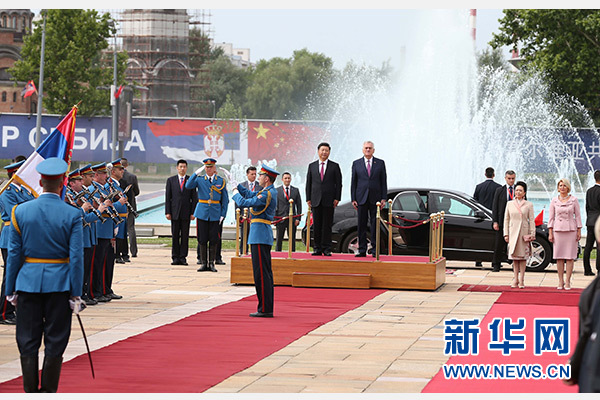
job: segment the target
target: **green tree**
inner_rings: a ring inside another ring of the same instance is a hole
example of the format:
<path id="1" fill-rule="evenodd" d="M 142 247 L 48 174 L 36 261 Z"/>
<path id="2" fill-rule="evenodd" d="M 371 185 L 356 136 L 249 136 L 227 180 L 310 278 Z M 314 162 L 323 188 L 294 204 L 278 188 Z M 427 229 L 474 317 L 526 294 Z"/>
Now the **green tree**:
<path id="1" fill-rule="evenodd" d="M 45 43 L 43 107 L 50 113 L 65 114 L 74 105 L 81 101 L 79 110 L 80 115 L 101 115 L 110 113 L 109 91 L 97 90 L 97 86 L 110 86 L 113 82 L 113 58 L 103 57 L 102 51 L 108 48 L 108 40 L 114 32 L 112 26 L 110 14 L 106 13 L 100 15 L 94 10 L 70 9 L 53 9 L 47 11 Z M 42 19 L 35 23 L 34 32 L 25 38 L 21 52 L 22 60 L 17 61 L 10 72 L 15 81 L 23 81 L 34 80 L 39 88 L 38 76 L 39 78 L 42 28 Z M 117 60 L 119 83 L 124 83 L 127 54 L 120 53 Z"/>
<path id="2" fill-rule="evenodd" d="M 251 70 L 238 67 L 232 64 L 229 58 L 224 55 L 220 55 L 213 60 L 209 66 L 210 82 L 210 98 L 215 101 L 216 109 L 220 111 L 225 104 L 228 104 L 240 111 L 238 116 L 242 114 L 242 108 L 245 102 L 245 93 L 248 87 L 250 80 Z"/>
<path id="3" fill-rule="evenodd" d="M 305 49 L 294 51 L 292 58 L 274 58 L 270 60 L 260 60 L 252 74 L 250 84 L 246 92 L 246 108 L 250 118 L 279 119 L 301 119 L 306 109 L 308 98 L 325 89 L 333 74 L 332 60 L 320 53 L 312 53 Z"/>
<path id="4" fill-rule="evenodd" d="M 522 67 L 540 70 L 549 76 L 552 89 L 558 93 L 575 97 L 586 107 L 597 125 L 600 121 L 600 98 L 599 94 L 600 80 L 600 71 L 597 67 L 600 63 L 600 10 L 588 9 L 509 9 L 504 11 L 504 16 L 500 21 L 500 33 L 494 35 L 490 44 L 495 48 L 507 45 L 519 50 L 523 62 Z"/>

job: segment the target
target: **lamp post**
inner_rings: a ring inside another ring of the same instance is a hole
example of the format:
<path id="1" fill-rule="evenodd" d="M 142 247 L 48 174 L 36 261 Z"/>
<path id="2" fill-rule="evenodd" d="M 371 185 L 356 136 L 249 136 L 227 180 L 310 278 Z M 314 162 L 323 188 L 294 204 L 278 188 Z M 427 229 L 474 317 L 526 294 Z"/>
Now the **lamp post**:
<path id="1" fill-rule="evenodd" d="M 42 108 L 43 90 L 44 68 L 45 44 L 46 18 L 47 20 L 47 10 L 42 10 L 43 18 L 41 48 L 40 64 L 39 81 L 38 99 L 37 108 L 36 125 L 35 144 L 36 148 L 39 147 L 41 140 L 41 130 Z"/>
<path id="2" fill-rule="evenodd" d="M 110 98 L 112 109 L 112 139 L 111 160 L 114 160 L 116 157 L 116 150 L 118 138 L 118 102 L 115 95 L 117 88 L 117 80 L 118 76 L 117 65 L 117 37 L 116 24 L 114 20 L 111 20 L 111 26 L 114 30 L 113 69 L 113 85 L 111 85 L 111 100 Z"/>
<path id="3" fill-rule="evenodd" d="M 175 117 L 178 118 L 179 116 L 178 109 L 178 105 L 176 104 L 172 104 L 171 107 L 175 112 Z"/>

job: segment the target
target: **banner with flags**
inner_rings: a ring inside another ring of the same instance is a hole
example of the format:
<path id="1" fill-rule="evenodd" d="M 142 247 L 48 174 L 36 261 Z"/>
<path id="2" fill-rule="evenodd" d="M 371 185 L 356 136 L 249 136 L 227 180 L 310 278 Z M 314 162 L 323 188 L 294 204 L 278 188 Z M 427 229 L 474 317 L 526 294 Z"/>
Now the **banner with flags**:
<path id="1" fill-rule="evenodd" d="M 27 159 L 13 176 L 12 179 L 28 189 L 37 197 L 41 194 L 42 188 L 39 184 L 40 176 L 35 167 L 46 158 L 57 157 L 65 160 L 70 168 L 75 132 L 76 116 L 78 108 L 74 106 L 71 111 L 67 114 L 53 131 Z"/>
<path id="2" fill-rule="evenodd" d="M 37 90 L 33 80 L 29 80 L 31 81 L 28 81 L 25 87 L 22 91 L 22 96 L 26 98 L 34 94 L 35 92 L 37 95 Z"/>

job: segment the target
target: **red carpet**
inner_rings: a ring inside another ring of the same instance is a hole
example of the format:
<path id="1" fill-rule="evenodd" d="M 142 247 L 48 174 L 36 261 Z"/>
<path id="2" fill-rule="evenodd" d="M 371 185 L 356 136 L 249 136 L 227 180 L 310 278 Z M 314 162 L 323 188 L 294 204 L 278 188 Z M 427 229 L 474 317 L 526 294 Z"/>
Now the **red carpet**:
<path id="1" fill-rule="evenodd" d="M 445 365 L 470 364 L 484 365 L 513 364 L 523 365 L 530 364 L 540 364 L 544 370 L 551 364 L 564 365 L 575 347 L 578 334 L 578 312 L 577 303 L 580 295 L 564 292 L 559 295 L 547 293 L 535 293 L 517 292 L 503 293 L 479 325 L 480 329 L 479 342 L 479 354 L 466 356 L 451 356 Z M 443 367 L 422 391 L 426 393 L 573 393 L 577 392 L 577 387 L 564 385 L 559 379 L 533 379 L 529 378 L 513 379 L 485 379 L 481 378 L 463 379 L 455 379 L 445 378 Z M 538 356 L 534 355 L 534 318 L 570 318 L 569 346 L 570 350 L 568 355 L 559 355 L 555 352 L 545 352 Z M 488 350 L 488 345 L 491 341 L 491 334 L 488 325 L 495 318 L 504 318 L 509 316 L 514 323 L 519 318 L 526 318 L 526 325 L 524 330 L 516 331 L 515 334 L 525 334 L 526 350 L 513 350 L 510 355 L 503 356 L 501 350 Z M 559 301 L 564 304 L 558 306 Z"/>
<path id="2" fill-rule="evenodd" d="M 91 376 L 87 355 L 82 355 L 64 364 L 58 392 L 67 393 L 79 392 L 90 393 L 181 393 L 202 392 L 238 372 L 247 368 L 320 326 L 361 305 L 385 291 L 381 290 L 346 290 L 275 287 L 275 318 L 249 318 L 248 313 L 256 311 L 257 302 L 256 297 L 252 296 L 199 313 L 169 325 L 163 326 L 92 352 L 96 376 L 94 381 Z M 0 384 L 0 392 L 22 392 L 22 378 Z"/>
<path id="3" fill-rule="evenodd" d="M 502 292 L 529 293 L 533 292 L 540 293 L 572 294 L 579 294 L 584 290 L 579 288 L 574 288 L 568 291 L 563 290 L 559 290 L 555 287 L 531 286 L 527 286 L 522 289 L 515 288 L 511 288 L 510 285 L 481 285 L 463 284 L 457 291 L 489 292 Z"/>

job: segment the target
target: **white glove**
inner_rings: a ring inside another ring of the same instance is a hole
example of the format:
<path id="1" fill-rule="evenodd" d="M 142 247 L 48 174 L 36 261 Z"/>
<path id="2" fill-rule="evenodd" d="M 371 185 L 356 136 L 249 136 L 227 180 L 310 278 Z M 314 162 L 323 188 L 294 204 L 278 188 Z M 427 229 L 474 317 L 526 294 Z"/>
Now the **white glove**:
<path id="1" fill-rule="evenodd" d="M 6 296 L 7 301 L 11 303 L 14 306 L 18 305 L 17 304 L 18 294 L 11 294 L 13 295 Z"/>
<path id="2" fill-rule="evenodd" d="M 219 220 L 219 224 L 223 224 L 222 223 L 224 219 L 225 218 L 221 216 Z"/>
<path id="3" fill-rule="evenodd" d="M 118 233 L 119 228 L 117 227 L 115 228 L 114 229 L 114 236 L 116 237 Z"/>
<path id="4" fill-rule="evenodd" d="M 201 167 L 197 169 L 194 173 L 198 176 L 200 176 L 204 170 L 205 168 L 206 167 L 202 166 Z"/>
<path id="5" fill-rule="evenodd" d="M 238 183 L 238 182 L 232 179 L 233 180 L 229 180 L 227 185 L 229 190 L 232 191 L 235 189 L 237 189 Z"/>
<path id="6" fill-rule="evenodd" d="M 73 313 L 78 314 L 84 309 L 86 308 L 86 304 L 82 301 L 80 296 L 75 296 L 77 297 L 72 297 L 69 299 L 69 303 L 70 307 L 73 311 Z"/>

